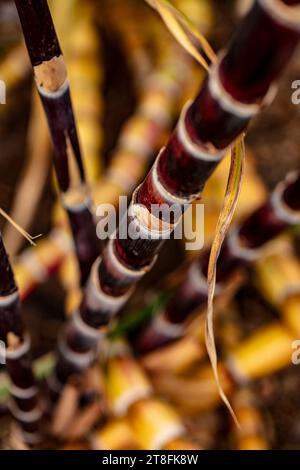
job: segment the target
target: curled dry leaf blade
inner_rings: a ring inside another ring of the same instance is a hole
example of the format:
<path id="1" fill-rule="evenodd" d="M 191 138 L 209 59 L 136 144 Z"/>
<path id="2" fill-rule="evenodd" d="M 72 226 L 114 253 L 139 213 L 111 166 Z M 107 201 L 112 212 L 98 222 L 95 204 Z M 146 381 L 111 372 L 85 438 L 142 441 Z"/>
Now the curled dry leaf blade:
<path id="1" fill-rule="evenodd" d="M 205 340 L 207 349 L 220 395 L 231 414 L 238 427 L 240 426 L 234 412 L 221 384 L 218 371 L 218 361 L 214 335 L 213 320 L 214 306 L 213 306 L 216 283 L 217 263 L 221 248 L 227 233 L 235 211 L 240 191 L 243 173 L 245 150 L 243 139 L 237 141 L 232 150 L 231 157 L 231 166 L 223 206 L 219 217 L 211 250 L 208 269 L 207 283 L 208 285 L 208 298 L 206 322 L 205 335 Z"/>
<path id="2" fill-rule="evenodd" d="M 206 39 L 197 29 L 190 19 L 177 9 L 167 0 L 145 0 L 149 5 L 157 11 L 172 34 L 184 49 L 207 71 L 209 70 L 209 65 L 203 56 L 190 38 L 189 35 L 195 40 L 204 51 L 208 58 L 213 62 L 216 60 L 216 55 Z"/>

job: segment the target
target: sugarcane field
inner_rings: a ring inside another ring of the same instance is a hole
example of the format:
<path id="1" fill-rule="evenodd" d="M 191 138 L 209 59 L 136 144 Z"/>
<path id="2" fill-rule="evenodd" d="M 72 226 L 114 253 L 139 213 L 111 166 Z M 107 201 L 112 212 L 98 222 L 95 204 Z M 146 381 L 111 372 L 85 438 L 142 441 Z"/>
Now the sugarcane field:
<path id="1" fill-rule="evenodd" d="M 134 468 L 140 465 L 206 465 L 205 457 L 223 451 L 300 451 L 300 131 L 300 0 L 0 0 L 0 463 L 6 455 L 45 455 L 39 451 L 63 451 L 58 455 L 96 456 L 93 464 Z"/>

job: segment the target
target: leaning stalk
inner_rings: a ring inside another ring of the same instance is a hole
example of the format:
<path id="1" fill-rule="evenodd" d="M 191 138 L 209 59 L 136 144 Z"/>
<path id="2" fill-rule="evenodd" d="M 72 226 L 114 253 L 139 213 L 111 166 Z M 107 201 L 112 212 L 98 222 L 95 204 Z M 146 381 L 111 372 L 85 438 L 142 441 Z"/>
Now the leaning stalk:
<path id="1" fill-rule="evenodd" d="M 115 235 L 110 240 L 102 256 L 93 266 L 81 306 L 62 332 L 59 343 L 59 354 L 56 372 L 56 388 L 60 390 L 70 375 L 81 372 L 94 361 L 97 346 L 102 339 L 112 319 L 126 303 L 135 285 L 152 267 L 161 248 L 180 220 L 183 210 L 199 196 L 207 180 L 234 141 L 246 128 L 249 122 L 270 100 L 274 93 L 274 82 L 286 65 L 298 44 L 300 33 L 300 22 L 299 7 L 288 7 L 280 1 L 272 2 L 259 0 L 255 2 L 226 52 L 219 55 L 217 62 L 210 71 L 202 89 L 194 101 L 185 106 L 176 128 L 168 143 L 162 150 L 144 182 L 136 190 L 128 210 Z M 163 213 L 151 214 L 152 204 L 164 204 L 175 209 L 172 221 L 166 219 Z M 254 49 L 254 38 L 261 37 L 259 50 Z"/>
<path id="2" fill-rule="evenodd" d="M 229 233 L 221 250 L 218 262 L 216 296 L 221 295 L 225 288 L 226 283 L 237 270 L 244 268 L 250 263 L 258 259 L 265 244 L 286 230 L 300 223 L 300 176 L 297 172 L 288 175 L 286 179 L 278 184 L 268 201 L 254 212 L 239 225 Z M 156 316 L 151 324 L 144 328 L 135 342 L 136 349 L 141 353 L 146 353 L 180 338 L 185 334 L 187 322 L 195 310 L 204 307 L 207 301 L 207 292 L 206 277 L 209 252 L 206 252 L 189 267 L 185 280 L 181 283 L 172 297 L 163 310 Z"/>
<path id="3" fill-rule="evenodd" d="M 71 100 L 67 71 L 50 12 L 46 0 L 15 0 L 16 5 L 19 15 L 28 51 L 34 71 L 36 83 L 48 121 L 55 152 L 54 162 L 58 181 L 61 192 L 62 203 L 67 211 L 75 243 L 81 274 L 82 285 L 86 280 L 89 274 L 91 265 L 97 256 L 98 251 L 96 233 L 92 215 L 90 211 L 91 202 L 86 185 L 83 165 Z"/>
<path id="4" fill-rule="evenodd" d="M 41 441 L 41 427 L 42 411 L 40 402 L 38 396 L 38 390 L 32 368 L 32 364 L 30 356 L 30 340 L 29 335 L 24 326 L 21 313 L 19 294 L 10 263 L 0 233 L 0 340 L 4 342 L 5 348 L 6 369 L 10 379 L 10 391 L 12 398 L 10 409 L 13 416 L 22 430 L 22 437 L 25 443 L 30 446 L 37 444 Z"/>

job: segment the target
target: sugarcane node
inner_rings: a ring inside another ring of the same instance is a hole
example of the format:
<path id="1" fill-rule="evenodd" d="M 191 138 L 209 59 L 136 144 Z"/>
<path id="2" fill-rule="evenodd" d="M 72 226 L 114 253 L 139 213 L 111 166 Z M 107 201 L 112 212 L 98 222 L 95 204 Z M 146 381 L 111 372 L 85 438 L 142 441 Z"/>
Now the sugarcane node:
<path id="1" fill-rule="evenodd" d="M 65 83 L 67 79 L 67 71 L 64 59 L 62 55 L 58 57 L 53 57 L 51 60 L 45 61 L 40 64 L 35 66 L 34 69 L 35 78 L 37 85 L 43 92 L 51 94 L 56 92 L 62 88 Z"/>
<path id="2" fill-rule="evenodd" d="M 14 333 L 13 332 L 9 332 L 7 336 L 7 340 L 8 350 L 11 351 L 17 351 L 22 343 L 22 339 Z"/>

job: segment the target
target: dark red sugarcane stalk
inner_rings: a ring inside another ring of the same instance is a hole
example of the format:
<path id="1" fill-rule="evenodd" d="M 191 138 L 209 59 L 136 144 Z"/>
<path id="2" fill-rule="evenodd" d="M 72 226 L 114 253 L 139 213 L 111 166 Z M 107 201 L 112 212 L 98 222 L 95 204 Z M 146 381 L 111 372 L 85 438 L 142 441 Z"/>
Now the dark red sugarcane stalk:
<path id="1" fill-rule="evenodd" d="M 257 0 L 241 25 L 228 50 L 219 56 L 217 63 L 213 66 L 199 94 L 193 102 L 184 108 L 178 124 L 166 147 L 162 150 L 150 172 L 143 183 L 135 192 L 127 213 L 120 225 L 115 237 L 111 238 L 101 258 L 95 262 L 80 309 L 69 322 L 60 339 L 60 350 L 54 382 L 58 392 L 70 375 L 84 369 L 93 359 L 95 348 L 111 320 L 126 302 L 138 280 L 150 269 L 165 240 L 170 236 L 180 218 L 185 207 L 198 197 L 206 181 L 234 141 L 245 129 L 251 118 L 258 113 L 274 94 L 274 81 L 281 73 L 297 46 L 300 35 L 300 20 L 299 7 L 289 7 L 281 1 Z M 156 216 L 150 213 L 152 204 L 163 204 L 176 209 L 172 221 L 166 219 L 163 212 Z"/>
<path id="2" fill-rule="evenodd" d="M 224 289 L 227 280 L 239 269 L 243 268 L 260 257 L 261 251 L 265 244 L 288 229 L 300 223 L 300 174 L 296 172 L 290 174 L 285 180 L 277 185 L 268 201 L 228 234 L 220 253 L 217 266 L 217 275 L 216 296 L 221 294 Z M 208 267 L 209 251 L 206 251 L 199 259 L 192 263 L 187 272 L 185 279 L 179 286 L 176 291 L 163 310 L 155 318 L 152 323 L 143 329 L 135 340 L 135 349 L 140 353 L 145 353 L 172 342 L 184 335 L 187 321 L 196 309 L 204 308 L 207 303 L 207 289 L 206 276 Z"/>
<path id="3" fill-rule="evenodd" d="M 62 196 L 62 202 L 67 212 L 74 239 L 81 275 L 82 285 L 87 279 L 92 265 L 99 253 L 95 227 L 92 215 L 90 211 L 91 202 L 86 185 L 83 165 L 71 100 L 66 68 L 47 2 L 46 0 L 16 0 L 15 2 L 19 15 L 28 51 L 34 71 L 37 86 L 47 118 L 53 142 L 55 154 L 54 162 L 58 181 Z"/>
<path id="4" fill-rule="evenodd" d="M 27 331 L 25 330 L 21 314 L 21 309 L 18 289 L 16 285 L 12 269 L 0 233 L 0 340 L 4 342 L 5 346 L 5 351 L 6 367 L 11 383 L 10 391 L 12 398 L 11 406 L 10 407 L 12 414 L 22 429 L 22 436 L 26 445 L 33 446 L 37 444 L 41 441 L 41 428 L 42 410 L 38 394 L 38 390 L 35 379 L 33 374 L 32 363 L 30 356 L 30 339 Z"/>

